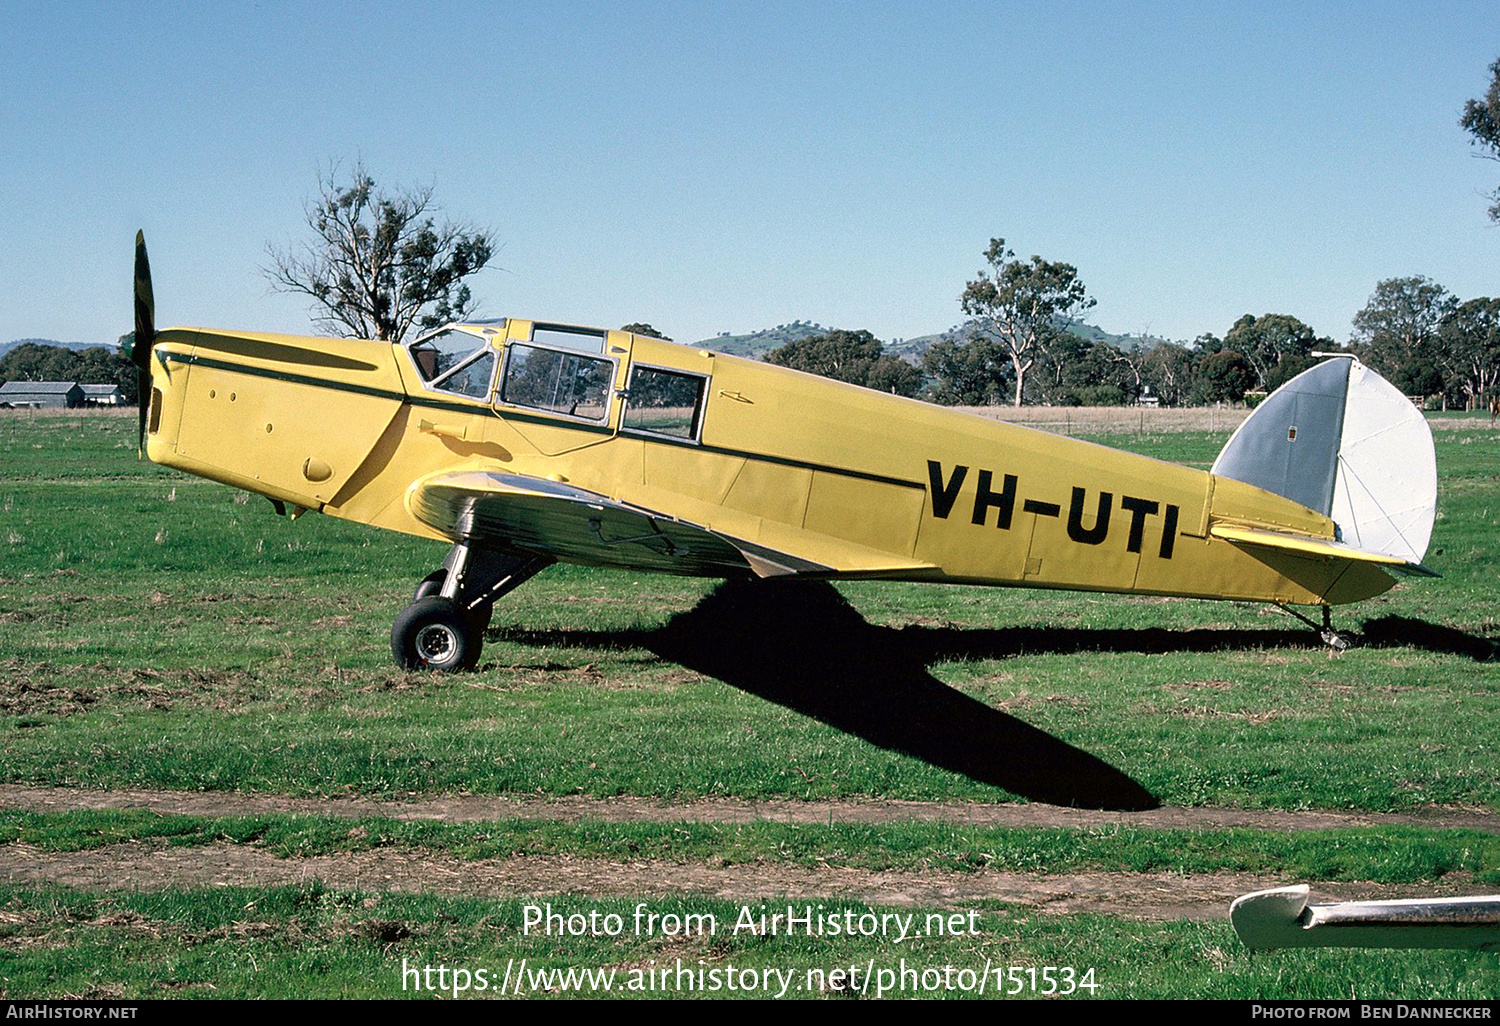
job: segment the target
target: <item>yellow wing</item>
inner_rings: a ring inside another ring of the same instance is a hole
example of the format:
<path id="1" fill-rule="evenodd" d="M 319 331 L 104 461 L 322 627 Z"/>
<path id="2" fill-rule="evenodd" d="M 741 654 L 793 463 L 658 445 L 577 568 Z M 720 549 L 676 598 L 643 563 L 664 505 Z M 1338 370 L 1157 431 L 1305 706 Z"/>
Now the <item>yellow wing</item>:
<path id="1" fill-rule="evenodd" d="M 528 476 L 486 471 L 462 471 L 438 474 L 415 482 L 408 492 L 407 505 L 414 517 L 455 540 L 474 540 L 517 551 L 537 553 L 574 563 L 700 576 L 779 576 L 795 574 L 828 575 L 834 568 L 724 535 L 693 523 L 611 499 L 571 485 Z"/>

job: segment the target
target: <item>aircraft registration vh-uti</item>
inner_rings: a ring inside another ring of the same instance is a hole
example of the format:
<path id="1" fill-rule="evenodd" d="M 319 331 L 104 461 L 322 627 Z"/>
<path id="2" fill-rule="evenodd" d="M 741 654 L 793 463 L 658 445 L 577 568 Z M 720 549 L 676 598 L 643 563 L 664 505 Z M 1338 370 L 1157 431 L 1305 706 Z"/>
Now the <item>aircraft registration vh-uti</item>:
<path id="1" fill-rule="evenodd" d="M 453 324 L 407 344 L 187 328 L 157 331 L 144 241 L 138 234 L 135 281 L 136 333 L 129 353 L 141 372 L 143 450 L 150 460 L 269 497 L 280 513 L 310 510 L 452 544 L 442 567 L 426 577 L 391 629 L 392 654 L 403 667 L 458 671 L 475 666 L 494 602 L 554 561 L 694 576 L 856 578 L 1065 589 L 1320 606 L 1329 638 L 1329 607 L 1385 593 L 1399 574 L 1432 574 L 1422 564 L 1435 516 L 1436 476 L 1432 438 L 1423 416 L 1397 389 L 1349 356 L 1329 359 L 1289 382 L 1254 410 L 1207 473 L 762 363 L 618 331 L 516 319 Z"/>

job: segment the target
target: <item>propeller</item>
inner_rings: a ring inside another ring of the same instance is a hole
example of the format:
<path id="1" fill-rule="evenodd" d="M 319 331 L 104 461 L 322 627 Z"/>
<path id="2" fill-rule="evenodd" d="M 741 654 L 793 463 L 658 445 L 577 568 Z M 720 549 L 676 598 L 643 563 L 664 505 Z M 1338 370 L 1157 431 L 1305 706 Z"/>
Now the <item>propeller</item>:
<path id="1" fill-rule="evenodd" d="M 124 347 L 125 354 L 138 368 L 138 455 L 143 455 L 148 412 L 151 395 L 151 353 L 156 341 L 154 302 L 149 264 L 143 231 L 137 231 L 134 267 L 134 336 Z"/>

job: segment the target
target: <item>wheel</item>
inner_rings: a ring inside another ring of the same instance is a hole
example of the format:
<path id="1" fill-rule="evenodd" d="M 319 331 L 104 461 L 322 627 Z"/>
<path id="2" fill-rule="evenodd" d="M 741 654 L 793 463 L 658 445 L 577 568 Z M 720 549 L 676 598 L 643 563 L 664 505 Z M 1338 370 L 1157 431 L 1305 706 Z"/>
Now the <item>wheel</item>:
<path id="1" fill-rule="evenodd" d="M 418 585 L 412 599 L 414 603 L 428 597 L 438 595 L 446 581 L 448 570 L 440 568 L 427 576 Z"/>
<path id="2" fill-rule="evenodd" d="M 1320 633 L 1322 641 L 1333 650 L 1341 652 L 1348 649 L 1351 645 L 1354 639 L 1351 634 L 1325 627 Z"/>
<path id="3" fill-rule="evenodd" d="M 439 596 L 429 596 L 412 603 L 399 614 L 393 625 L 391 636 L 392 651 L 398 665 L 409 670 L 429 669 L 450 672 L 472 669 L 478 660 L 482 644 L 482 632 L 476 628 L 474 621 L 450 601 Z"/>
<path id="4" fill-rule="evenodd" d="M 447 577 L 447 569 L 438 569 L 423 579 L 416 588 L 412 601 L 417 602 L 425 598 L 439 595 Z M 493 611 L 493 603 L 488 603 L 479 609 L 471 611 L 470 619 L 476 634 L 481 635 L 491 622 Z"/>

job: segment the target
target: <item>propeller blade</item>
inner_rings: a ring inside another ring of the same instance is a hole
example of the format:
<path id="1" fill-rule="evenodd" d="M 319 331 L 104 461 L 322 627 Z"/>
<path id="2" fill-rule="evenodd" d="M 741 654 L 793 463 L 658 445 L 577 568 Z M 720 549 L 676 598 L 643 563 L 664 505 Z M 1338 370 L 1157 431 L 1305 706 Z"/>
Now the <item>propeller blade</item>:
<path id="1" fill-rule="evenodd" d="M 138 455 L 143 455 L 148 411 L 151 395 L 151 352 L 156 340 L 154 301 L 149 264 L 143 231 L 137 231 L 134 270 L 134 336 L 127 345 L 125 354 L 138 368 Z"/>
<path id="2" fill-rule="evenodd" d="M 149 264 L 143 231 L 137 231 L 134 270 L 134 308 L 135 332 L 130 355 L 139 368 L 149 371 L 149 353 L 156 340 L 154 302 Z"/>

